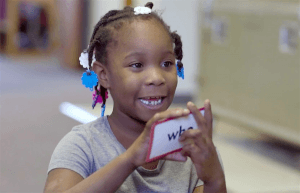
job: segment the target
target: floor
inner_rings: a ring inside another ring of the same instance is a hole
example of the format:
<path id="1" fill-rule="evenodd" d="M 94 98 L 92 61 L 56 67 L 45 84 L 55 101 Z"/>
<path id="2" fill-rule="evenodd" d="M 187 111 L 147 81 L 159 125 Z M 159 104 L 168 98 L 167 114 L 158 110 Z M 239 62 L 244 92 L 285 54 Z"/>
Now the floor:
<path id="1" fill-rule="evenodd" d="M 1 150 L 0 157 L 1 170 L 0 181 L 0 192 L 6 193 L 19 192 L 42 192 L 47 175 L 47 167 L 52 153 L 59 140 L 74 126 L 81 122 L 62 113 L 62 104 L 74 104 L 91 117 L 100 115 L 100 109 L 91 110 L 90 103 L 90 92 L 80 84 L 81 71 L 67 69 L 60 67 L 58 58 L 50 56 L 45 56 L 37 58 L 10 58 L 0 55 L 0 136 L 0 146 Z M 215 120 L 214 127 L 214 142 L 221 155 L 224 167 L 228 192 L 235 193 L 300 193 L 300 148 L 275 140 L 249 130 L 231 125 L 221 120 Z M 110 111 L 112 102 L 110 100 L 106 113 Z"/>

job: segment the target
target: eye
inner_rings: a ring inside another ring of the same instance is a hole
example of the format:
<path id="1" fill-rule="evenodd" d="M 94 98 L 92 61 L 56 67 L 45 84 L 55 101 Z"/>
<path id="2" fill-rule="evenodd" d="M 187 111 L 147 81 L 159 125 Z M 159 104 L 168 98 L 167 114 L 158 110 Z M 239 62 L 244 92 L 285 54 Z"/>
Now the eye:
<path id="1" fill-rule="evenodd" d="M 141 68 L 142 66 L 142 64 L 140 63 L 136 63 L 129 65 L 134 68 Z"/>
<path id="2" fill-rule="evenodd" d="M 167 61 L 163 63 L 162 66 L 165 67 L 169 67 L 174 64 L 172 63 L 174 62 L 169 61 Z"/>

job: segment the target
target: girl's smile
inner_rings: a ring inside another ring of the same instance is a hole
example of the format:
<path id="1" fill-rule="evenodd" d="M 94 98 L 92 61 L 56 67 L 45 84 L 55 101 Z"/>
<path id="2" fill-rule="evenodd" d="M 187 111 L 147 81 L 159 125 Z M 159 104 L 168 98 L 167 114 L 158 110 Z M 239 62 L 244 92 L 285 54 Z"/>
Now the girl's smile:
<path id="1" fill-rule="evenodd" d="M 140 98 L 140 100 L 143 104 L 144 105 L 148 108 L 153 110 L 161 108 L 162 105 L 163 107 L 163 99 L 166 97 L 162 97 L 158 96 L 160 97 L 148 97 Z"/>

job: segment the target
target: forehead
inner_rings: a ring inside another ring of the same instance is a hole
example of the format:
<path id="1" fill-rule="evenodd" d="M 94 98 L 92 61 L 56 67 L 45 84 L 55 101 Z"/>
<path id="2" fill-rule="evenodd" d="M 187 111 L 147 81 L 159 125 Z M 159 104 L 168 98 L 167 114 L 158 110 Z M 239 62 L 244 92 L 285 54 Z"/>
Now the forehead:
<path id="1" fill-rule="evenodd" d="M 136 19 L 132 21 L 127 21 L 123 23 L 122 27 L 120 29 L 116 30 L 113 36 L 113 42 L 109 49 L 109 53 L 123 52 L 138 51 L 153 51 L 168 50 L 173 51 L 173 45 L 172 40 L 168 32 L 161 23 L 154 19 L 146 20 Z"/>

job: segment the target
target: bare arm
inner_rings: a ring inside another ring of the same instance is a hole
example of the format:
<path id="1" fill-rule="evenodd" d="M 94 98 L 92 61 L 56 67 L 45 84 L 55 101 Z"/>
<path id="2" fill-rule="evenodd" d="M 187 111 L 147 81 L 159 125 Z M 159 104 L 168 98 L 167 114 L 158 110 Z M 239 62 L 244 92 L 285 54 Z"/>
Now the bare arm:
<path id="1" fill-rule="evenodd" d="M 128 156 L 124 153 L 96 172 L 84 180 L 79 174 L 73 171 L 66 169 L 55 169 L 50 172 L 47 179 L 44 191 L 44 193 L 48 193 L 61 192 L 67 193 L 72 192 L 72 193 L 97 192 L 102 192 L 100 193 L 109 192 L 115 192 L 122 184 L 125 180 L 136 168 L 131 162 Z"/>

